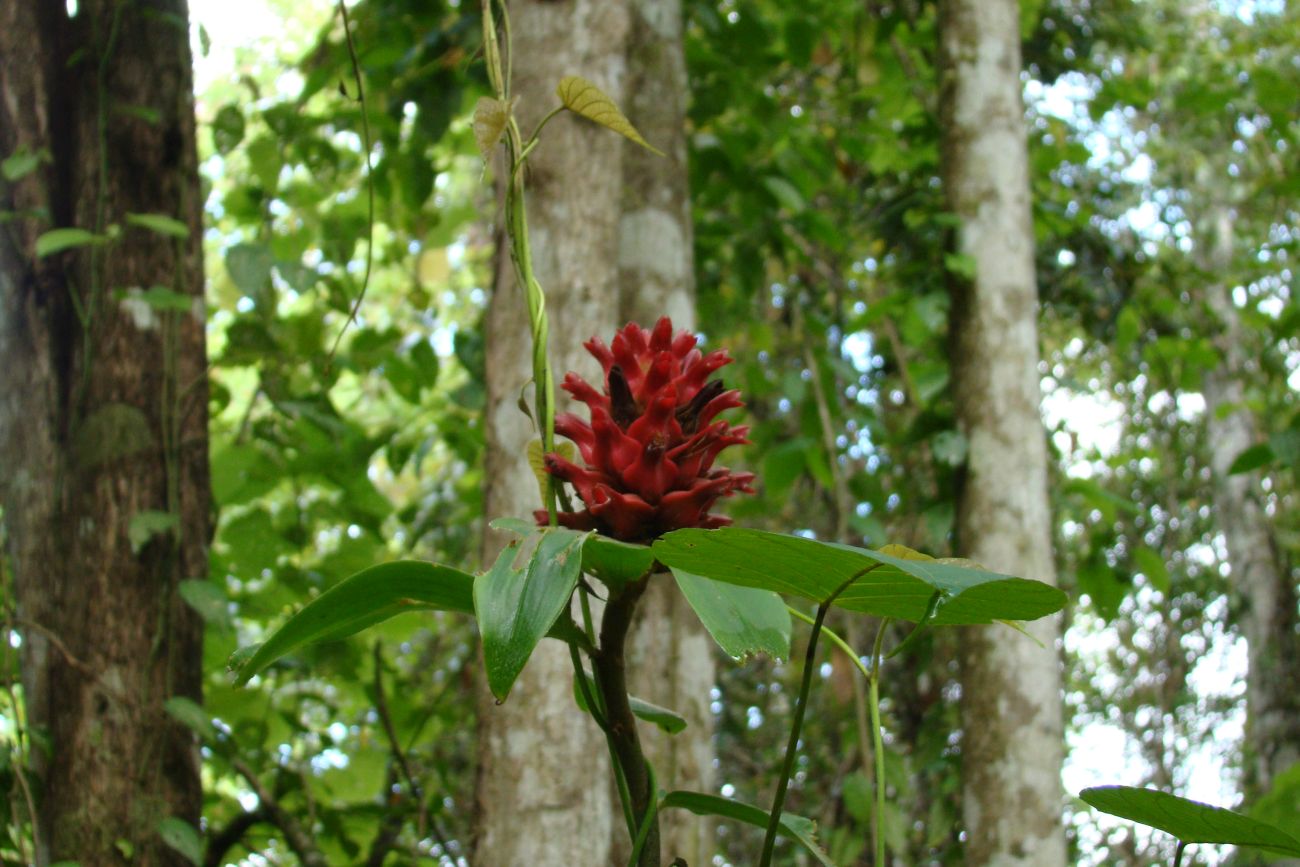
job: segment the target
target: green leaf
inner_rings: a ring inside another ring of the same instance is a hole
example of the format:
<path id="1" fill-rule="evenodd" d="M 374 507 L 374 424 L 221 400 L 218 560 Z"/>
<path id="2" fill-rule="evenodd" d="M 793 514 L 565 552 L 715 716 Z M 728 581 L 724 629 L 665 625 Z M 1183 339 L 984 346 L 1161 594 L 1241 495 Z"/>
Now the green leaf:
<path id="1" fill-rule="evenodd" d="M 616 132 L 660 156 L 664 156 L 663 152 L 648 143 L 608 96 L 590 81 L 578 76 L 569 76 L 561 79 L 556 92 L 565 108 Z"/>
<path id="2" fill-rule="evenodd" d="M 171 697 L 164 702 L 164 710 L 175 720 L 188 728 L 201 738 L 204 742 L 211 743 L 217 741 L 217 731 L 208 713 L 198 704 L 189 698 L 181 697 Z"/>
<path id="3" fill-rule="evenodd" d="M 783 177 L 774 175 L 770 175 L 762 179 L 763 186 L 770 192 L 780 205 L 794 213 L 802 212 L 806 207 L 806 202 L 796 187 Z"/>
<path id="4" fill-rule="evenodd" d="M 7 181 L 13 182 L 19 180 L 35 171 L 41 164 L 51 162 L 51 157 L 47 150 L 30 151 L 23 147 L 12 154 L 0 163 L 0 175 Z"/>
<path id="5" fill-rule="evenodd" d="M 1167 832 L 1183 842 L 1248 846 L 1279 854 L 1300 856 L 1300 841 L 1272 825 L 1229 810 L 1178 797 L 1158 790 L 1123 786 L 1105 786 L 1086 789 L 1079 794 L 1080 799 L 1103 812 L 1140 823 Z"/>
<path id="6" fill-rule="evenodd" d="M 143 228 L 165 236 L 181 239 L 187 239 L 190 234 L 190 229 L 184 222 L 165 215 L 152 213 L 127 213 L 125 219 L 128 224 Z"/>
<path id="7" fill-rule="evenodd" d="M 594 533 L 589 536 L 583 547 L 582 570 L 593 575 L 611 588 L 618 589 L 627 583 L 638 579 L 650 570 L 654 564 L 654 556 L 651 547 L 624 542 Z"/>
<path id="8" fill-rule="evenodd" d="M 489 686 L 497 700 L 504 700 L 537 645 L 566 608 L 581 573 L 581 549 L 587 535 L 562 528 L 542 528 L 534 532 L 527 540 L 512 540 L 501 553 L 491 569 L 473 580 L 473 603 L 479 626 Z M 526 563 L 517 568 L 514 563 L 526 541 L 536 545 Z"/>
<path id="9" fill-rule="evenodd" d="M 154 440 L 148 419 L 142 410 L 128 404 L 115 402 L 103 405 L 87 416 L 76 431 L 74 439 L 74 451 L 78 464 L 82 467 L 92 467 L 151 448 Z"/>
<path id="10" fill-rule="evenodd" d="M 236 685 L 242 685 L 276 660 L 304 644 L 343 638 L 402 613 L 420 610 L 440 610 L 473 613 L 473 576 L 452 568 L 420 561 L 397 561 L 375 566 L 350 576 L 306 605 L 253 652 L 237 652 L 229 662 L 236 673 Z"/>
<path id="11" fill-rule="evenodd" d="M 968 281 L 976 280 L 978 263 L 974 257 L 966 254 L 959 254 L 949 253 L 944 255 L 944 265 L 946 270 Z"/>
<path id="12" fill-rule="evenodd" d="M 187 822 L 177 817 L 168 817 L 161 820 L 157 827 L 157 831 L 167 845 L 178 852 L 194 865 L 201 865 L 203 861 L 204 842 L 197 829 Z"/>
<path id="13" fill-rule="evenodd" d="M 1245 449 L 1235 458 L 1228 471 L 1229 476 L 1253 471 L 1267 465 L 1276 458 L 1270 443 L 1260 443 Z"/>
<path id="14" fill-rule="evenodd" d="M 255 298 L 260 297 L 270 276 L 274 261 L 271 251 L 262 245 L 242 243 L 232 247 L 226 252 L 225 259 L 226 266 L 232 281 L 245 295 Z"/>
<path id="15" fill-rule="evenodd" d="M 73 248 L 90 245 L 100 245 L 107 241 L 106 236 L 98 235 L 83 229 L 75 228 L 61 228 L 48 231 L 39 236 L 35 242 L 35 253 L 38 259 Z"/>
<path id="16" fill-rule="evenodd" d="M 177 590 L 182 599 L 208 624 L 227 631 L 232 625 L 231 618 L 227 605 L 227 598 L 220 588 L 210 581 L 202 579 L 189 579 L 178 582 Z"/>
<path id="17" fill-rule="evenodd" d="M 1153 587 L 1168 596 L 1171 584 L 1170 576 L 1165 563 L 1158 553 L 1148 547 L 1140 547 L 1134 551 L 1134 561 L 1137 568 L 1151 583 Z"/>
<path id="18" fill-rule="evenodd" d="M 837 598 L 835 604 L 847 609 L 916 622 L 924 618 L 935 589 L 944 594 L 933 625 L 981 624 L 999 620 L 1033 620 L 1061 609 L 1066 601 L 1065 593 L 1044 583 L 985 571 L 966 561 L 929 559 L 895 545 L 877 551 L 754 530 L 724 528 L 716 530 L 683 529 L 668 534 L 654 543 L 653 552 L 660 562 L 720 581 L 796 595 L 819 602 L 825 601 L 844 583 L 861 572 L 861 577 Z"/>
<path id="19" fill-rule="evenodd" d="M 194 309 L 195 298 L 159 285 L 155 285 L 146 290 L 142 290 L 137 287 L 115 291 L 114 296 L 119 300 L 140 302 L 155 310 L 183 312 L 189 312 Z"/>
<path id="20" fill-rule="evenodd" d="M 660 802 L 660 809 L 681 808 L 699 815 L 711 815 L 743 822 L 762 829 L 767 827 L 769 816 L 766 811 L 756 806 L 708 794 L 678 790 L 668 793 Z M 835 867 L 834 863 L 818 845 L 815 839 L 816 826 L 813 820 L 783 812 L 779 825 L 782 835 L 800 845 L 823 867 Z"/>
<path id="21" fill-rule="evenodd" d="M 244 138 L 245 130 L 245 122 L 242 111 L 236 104 L 228 104 L 220 109 L 213 120 L 212 129 L 214 147 L 218 154 L 224 156 L 234 150 Z"/>
<path id="22" fill-rule="evenodd" d="M 155 536 L 168 532 L 178 526 L 179 516 L 173 513 L 150 510 L 146 510 L 133 515 L 129 522 L 128 529 L 128 536 L 133 554 L 138 554 L 143 547 Z"/>
<path id="23" fill-rule="evenodd" d="M 504 101 L 489 97 L 479 97 L 473 115 L 473 134 L 481 155 L 486 160 L 499 141 L 507 125 L 515 100 Z"/>
<path id="24" fill-rule="evenodd" d="M 779 595 L 770 591 L 715 581 L 673 567 L 672 572 L 685 598 L 719 646 L 733 659 L 742 659 L 762 652 L 776 659 L 788 659 L 790 654 L 791 618 L 784 602 Z"/>
<path id="25" fill-rule="evenodd" d="M 674 711 L 629 695 L 629 704 L 633 714 L 637 717 L 656 726 L 668 734 L 674 735 L 684 730 L 687 726 L 687 721 Z M 574 700 L 582 711 L 588 712 L 588 707 L 578 684 L 575 672 L 574 687 Z M 582 676 L 586 679 L 589 691 L 594 695 L 597 689 L 597 685 L 590 675 L 584 671 Z"/>

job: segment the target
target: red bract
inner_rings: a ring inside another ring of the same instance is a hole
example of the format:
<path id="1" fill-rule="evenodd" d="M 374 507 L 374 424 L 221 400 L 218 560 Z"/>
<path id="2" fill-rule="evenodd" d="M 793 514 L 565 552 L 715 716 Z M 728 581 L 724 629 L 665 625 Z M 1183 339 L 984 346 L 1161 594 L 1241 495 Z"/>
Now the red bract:
<path id="1" fill-rule="evenodd" d="M 671 321 L 665 316 L 649 332 L 632 322 L 617 332 L 610 347 L 595 337 L 584 345 L 604 368 L 605 390 L 599 391 L 572 371 L 566 375 L 561 387 L 590 408 L 590 424 L 570 412 L 556 415 L 555 432 L 575 442 L 585 465 L 580 466 L 555 453 L 546 454 L 545 465 L 551 475 L 572 485 L 586 508 L 578 512 L 559 512 L 558 523 L 574 529 L 592 529 L 624 541 L 645 542 L 674 529 L 689 527 L 715 528 L 730 523 L 730 519 L 708 513 L 718 499 L 738 492 L 752 493 L 753 473 L 736 473 L 712 465 L 719 452 L 728 446 L 746 443 L 747 428 L 713 420 L 723 410 L 742 406 L 738 391 L 725 389 L 720 379 L 709 380 L 712 373 L 733 360 L 723 350 L 702 354 L 690 332 L 673 333 Z M 547 512 L 540 509 L 535 515 L 541 525 L 547 522 Z"/>

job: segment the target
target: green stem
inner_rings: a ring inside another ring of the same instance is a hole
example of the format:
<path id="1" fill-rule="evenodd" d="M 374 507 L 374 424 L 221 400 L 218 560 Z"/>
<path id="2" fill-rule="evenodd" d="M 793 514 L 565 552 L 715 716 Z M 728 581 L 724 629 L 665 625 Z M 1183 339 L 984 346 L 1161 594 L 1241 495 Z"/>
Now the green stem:
<path id="1" fill-rule="evenodd" d="M 866 679 L 870 680 L 871 672 L 851 645 L 830 628 L 823 625 L 821 632 L 846 654 Z M 787 610 L 793 617 L 811 625 L 815 623 L 815 618 L 791 606 L 787 606 Z"/>
<path id="2" fill-rule="evenodd" d="M 873 644 L 871 672 L 869 679 L 869 705 L 873 738 L 874 766 L 874 783 L 876 798 L 876 807 L 873 824 L 873 832 L 875 848 L 875 866 L 882 867 L 886 864 L 885 857 L 885 843 L 882 828 L 885 804 L 884 765 L 883 739 L 880 720 L 879 687 L 883 637 L 890 618 L 882 618 Z"/>
<path id="3" fill-rule="evenodd" d="M 800 732 L 810 691 L 818 639 L 822 631 L 825 618 L 834 600 L 858 580 L 882 565 L 878 563 L 863 569 L 856 573 L 838 587 L 833 594 L 819 605 L 813 624 L 805 657 L 804 670 L 780 777 L 770 814 L 760 861 L 760 867 L 770 867 L 784 802 L 797 751 Z"/>
<path id="4" fill-rule="evenodd" d="M 652 829 L 656 824 L 658 808 L 658 798 L 656 778 L 652 767 L 647 761 L 646 768 L 652 797 L 646 813 L 641 819 L 641 824 L 635 835 L 634 843 L 627 867 L 637 867 Z"/>

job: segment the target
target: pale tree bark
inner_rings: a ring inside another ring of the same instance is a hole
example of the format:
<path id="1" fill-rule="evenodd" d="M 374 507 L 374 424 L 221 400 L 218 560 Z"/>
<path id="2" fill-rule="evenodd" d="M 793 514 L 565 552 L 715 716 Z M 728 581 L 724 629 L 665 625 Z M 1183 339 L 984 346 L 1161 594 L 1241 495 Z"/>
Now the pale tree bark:
<path id="1" fill-rule="evenodd" d="M 1208 281 L 1204 294 L 1209 313 L 1217 320 L 1216 346 L 1220 354 L 1220 364 L 1207 374 L 1202 385 L 1213 476 L 1215 515 L 1226 545 L 1233 592 L 1242 604 L 1239 617 L 1247 646 L 1245 769 L 1243 785 L 1248 802 L 1269 790 L 1277 776 L 1300 760 L 1300 623 L 1298 619 L 1296 586 L 1274 536 L 1271 519 L 1265 512 L 1259 473 L 1228 473 L 1237 456 L 1261 440 L 1255 418 L 1248 404 L 1245 383 L 1250 364 L 1243 325 L 1227 286 L 1233 258 L 1232 211 L 1221 203 L 1208 210 L 1210 224 L 1203 234 L 1207 249 L 1202 260 Z"/>
<path id="2" fill-rule="evenodd" d="M 676 329 L 694 329 L 694 269 L 686 136 L 687 78 L 682 37 L 682 0 L 631 0 L 633 16 L 628 48 L 628 82 L 625 113 L 645 138 L 666 154 L 666 159 L 636 146 L 624 146 L 623 193 L 618 256 L 622 321 L 636 321 L 649 329 L 660 316 L 670 315 Z M 631 689 L 638 696 L 679 712 L 687 721 L 687 729 L 673 737 L 643 725 L 642 738 L 647 757 L 655 769 L 659 788 L 713 791 L 712 718 L 709 693 L 715 682 L 715 656 L 712 640 L 668 575 L 653 581 L 640 602 L 637 623 L 629 643 Z M 707 865 L 712 854 L 712 824 L 686 811 L 674 810 L 662 815 L 661 846 L 664 864 L 679 856 L 691 865 Z M 618 863 L 625 863 L 630 850 L 620 827 L 615 833 Z"/>
<path id="3" fill-rule="evenodd" d="M 1045 436 L 1039 412 L 1037 309 L 1026 136 L 1021 96 L 1018 4 L 1012 0 L 947 0 L 940 4 L 941 112 L 945 188 L 950 210 L 960 218 L 956 250 L 974 261 L 974 278 L 953 280 L 950 325 L 952 384 L 957 420 L 970 450 L 958 505 L 957 536 L 959 552 L 991 569 L 1054 583 Z M 962 633 L 963 807 L 967 835 L 964 864 L 973 865 L 1023 865 L 1062 867 L 1066 862 L 1061 781 L 1063 734 L 1056 619 L 1048 618 L 1029 625 L 1046 649 L 1004 627 L 968 628 Z"/>
<path id="4" fill-rule="evenodd" d="M 549 639 L 540 643 L 504 705 L 496 706 L 483 688 L 481 696 L 476 864 L 545 867 L 607 867 L 618 821 L 606 787 L 610 771 L 604 736 L 574 704 L 572 669 L 567 647 Z M 551 327 L 550 361 L 558 379 L 573 369 L 592 382 L 600 382 L 601 370 L 581 345 L 595 334 L 608 341 L 618 323 L 618 214 L 621 206 L 623 144 L 619 135 L 574 116 L 552 120 L 528 162 L 527 199 L 535 269 L 546 294 Z M 513 89 L 525 136 L 558 101 L 553 92 L 562 76 L 577 74 L 592 81 L 619 104 L 625 101 L 627 40 L 630 15 L 627 0 L 575 0 L 569 3 L 516 0 L 510 4 L 513 39 Z M 538 484 L 526 460 L 527 443 L 538 435 L 517 404 L 532 376 L 527 308 L 504 245 L 497 250 L 498 276 L 487 318 L 486 515 L 529 517 L 541 504 Z M 484 564 L 490 563 L 506 541 L 489 532 L 484 545 Z M 569 408 L 566 394 L 557 392 L 560 410 Z"/>
<path id="5" fill-rule="evenodd" d="M 36 825 L 38 865 L 67 859 L 87 866 L 189 864 L 159 837 L 158 823 L 170 815 L 196 826 L 201 805 L 198 750 L 192 734 L 167 716 L 163 702 L 175 696 L 201 698 L 201 622 L 176 593 L 179 580 L 205 577 L 210 530 L 201 215 L 185 0 L 81 0 L 73 18 L 60 1 L 14 0 L 0 5 L 0 155 L 44 153 L 48 158 L 35 172 L 0 187 L 0 209 L 20 215 L 0 228 L 0 481 L 22 650 L 22 677 L 28 726 L 43 730 L 50 748 L 32 751 L 42 794 Z M 43 258 L 35 256 L 36 237 L 55 226 L 105 230 L 115 224 L 121 236 L 92 252 L 87 246 Z M 127 533 L 133 518 L 147 511 L 174 515 L 175 524 L 134 547 Z M 193 299 L 189 311 L 154 310 L 132 295 L 157 285 Z M 188 238 L 170 237 L 127 224 L 127 213 L 166 215 L 188 227 Z"/>

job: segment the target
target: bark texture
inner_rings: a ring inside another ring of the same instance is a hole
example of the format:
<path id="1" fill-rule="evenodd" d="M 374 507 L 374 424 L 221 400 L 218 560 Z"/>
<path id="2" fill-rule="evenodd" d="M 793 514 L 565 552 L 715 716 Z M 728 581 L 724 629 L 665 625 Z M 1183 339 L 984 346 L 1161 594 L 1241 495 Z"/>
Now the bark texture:
<path id="1" fill-rule="evenodd" d="M 643 136 L 667 155 L 663 158 L 637 146 L 624 146 L 623 192 L 618 255 L 621 321 L 636 321 L 649 328 L 660 316 L 669 315 L 677 329 L 694 329 L 694 269 L 686 133 L 687 78 L 682 37 L 682 0 L 631 0 L 633 16 L 628 48 L 628 87 L 624 111 Z M 663 789 L 713 790 L 712 718 L 709 693 L 715 682 L 716 658 L 712 640 L 669 576 L 656 576 L 641 599 L 636 624 L 628 646 L 631 688 L 634 695 L 677 711 L 688 721 L 687 729 L 673 737 L 642 725 L 642 745 Z M 712 823 L 682 809 L 661 814 L 661 846 L 664 864 L 679 856 L 692 865 L 707 865 L 712 853 Z M 618 863 L 625 863 L 631 851 L 620 826 L 615 834 Z"/>
<path id="2" fill-rule="evenodd" d="M 1209 250 L 1205 298 L 1210 314 L 1219 322 L 1216 343 L 1221 363 L 1206 375 L 1203 385 L 1214 482 L 1214 512 L 1226 544 L 1233 592 L 1241 604 L 1240 622 L 1247 645 L 1247 718 L 1243 785 L 1248 802 L 1268 791 L 1277 776 L 1300 760 L 1300 623 L 1296 586 L 1274 536 L 1271 520 L 1265 511 L 1259 473 L 1228 474 L 1233 462 L 1245 450 L 1261 441 L 1245 387 L 1250 368 L 1243 325 L 1224 280 L 1233 260 L 1232 215 L 1225 205 L 1210 208 L 1210 225 L 1204 234 Z M 1299 858 L 1284 863 L 1300 864 Z"/>
<path id="3" fill-rule="evenodd" d="M 611 773 L 603 734 L 574 706 L 569 649 L 556 641 L 541 642 L 505 704 L 497 707 L 482 689 L 478 792 L 479 825 L 474 864 L 548 867 L 603 867 L 610 863 L 614 828 L 622 828 L 605 787 Z M 579 118 L 564 115 L 549 124 L 527 165 L 528 211 L 536 273 L 546 293 L 551 327 L 551 362 L 558 382 L 566 370 L 575 370 L 597 383 L 602 371 L 581 344 L 595 334 L 609 338 L 618 325 L 618 215 L 621 203 L 623 146 L 620 136 Z M 625 49 L 630 18 L 627 0 L 576 0 L 565 3 L 519 0 L 510 4 L 514 49 L 514 86 L 521 128 L 526 136 L 556 103 L 555 86 L 563 76 L 578 74 L 592 81 L 618 103 L 623 103 L 627 79 Z M 531 378 L 527 308 L 504 245 L 498 252 L 498 278 L 487 317 L 487 441 L 485 514 L 528 518 L 541 503 L 538 485 L 526 460 L 527 443 L 538 435 L 518 406 L 519 395 Z M 484 562 L 489 564 L 506 541 L 490 532 L 484 547 Z M 558 409 L 570 408 L 564 392 L 557 392 Z"/>
<path id="4" fill-rule="evenodd" d="M 39 865 L 66 859 L 85 865 L 182 865 L 188 860 L 162 843 L 157 823 L 171 815 L 197 825 L 201 801 L 198 748 L 189 732 L 169 719 L 162 704 L 173 695 L 200 699 L 201 623 L 175 592 L 179 580 L 205 577 L 210 532 L 201 217 L 185 0 L 81 0 L 73 18 L 61 2 L 13 0 L 0 5 L 0 155 L 43 152 L 50 157 L 31 174 L 0 188 L 0 209 L 22 214 L 0 230 L 0 482 L 23 648 L 22 675 L 29 726 L 46 730 L 50 749 L 32 756 L 43 792 L 37 824 Z M 116 224 L 122 234 L 109 244 L 36 258 L 36 238 L 53 227 L 103 228 Z M 133 518 L 146 510 L 176 515 L 176 525 L 134 549 L 127 532 Z M 131 294 L 157 285 L 193 297 L 190 312 L 153 310 Z M 163 214 L 188 225 L 188 238 L 179 240 L 126 224 L 127 213 Z"/>
<path id="5" fill-rule="evenodd" d="M 959 552 L 990 568 L 1053 583 L 1045 436 L 1039 412 L 1037 309 L 1025 126 L 1021 99 L 1018 6 L 1013 0 L 946 0 L 940 4 L 941 120 L 944 154 L 944 182 L 950 210 L 961 218 L 956 251 L 975 260 L 974 280 L 954 280 L 950 323 L 952 386 L 958 423 L 969 444 L 968 463 L 958 506 L 957 531 Z M 964 864 L 1062 867 L 1066 862 L 1060 775 L 1063 739 L 1056 619 L 1046 619 L 1030 625 L 1047 649 L 1003 627 L 965 629 L 962 636 L 963 802 L 967 838 Z"/>

